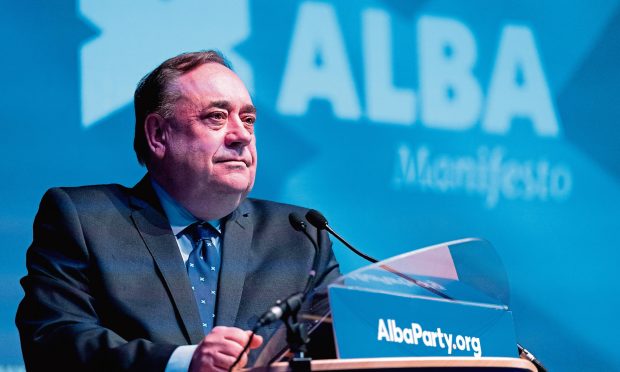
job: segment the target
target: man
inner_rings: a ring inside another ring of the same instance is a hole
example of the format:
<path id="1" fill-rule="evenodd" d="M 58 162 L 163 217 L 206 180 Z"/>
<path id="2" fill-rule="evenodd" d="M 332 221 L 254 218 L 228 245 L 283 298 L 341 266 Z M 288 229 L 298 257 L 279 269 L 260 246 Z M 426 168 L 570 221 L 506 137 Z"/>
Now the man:
<path id="1" fill-rule="evenodd" d="M 166 61 L 139 82 L 135 95 L 136 126 L 134 144 L 139 161 L 146 165 L 149 174 L 132 189 L 114 185 L 51 189 L 44 196 L 34 224 L 33 241 L 27 253 L 28 275 L 22 279 L 25 296 L 18 310 L 16 321 L 20 334 L 25 363 L 28 370 L 165 370 L 182 369 L 196 371 L 228 369 L 241 352 L 258 317 L 278 299 L 303 289 L 315 252 L 312 242 L 289 225 L 288 216 L 290 212 L 305 213 L 302 208 L 246 198 L 254 183 L 257 159 L 254 129 L 256 110 L 245 86 L 219 53 L 209 51 L 183 54 Z M 321 249 L 319 275 L 325 274 L 325 283 L 338 274 L 329 239 L 324 234 L 310 229 Z M 239 367 L 254 359 L 264 340 L 273 334 L 273 328 L 261 330 L 251 344 L 252 356 L 243 355 Z"/>

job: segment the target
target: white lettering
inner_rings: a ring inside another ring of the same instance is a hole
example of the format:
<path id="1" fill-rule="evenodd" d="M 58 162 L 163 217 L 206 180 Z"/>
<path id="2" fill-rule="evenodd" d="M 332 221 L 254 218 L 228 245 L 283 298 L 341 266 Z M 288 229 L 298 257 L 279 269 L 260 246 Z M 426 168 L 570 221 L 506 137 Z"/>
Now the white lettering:
<path id="1" fill-rule="evenodd" d="M 399 327 L 397 327 L 395 321 L 393 320 L 391 321 L 393 332 L 393 341 L 401 343 L 403 340 L 403 330 Z"/>
<path id="2" fill-rule="evenodd" d="M 380 341 L 383 339 L 381 338 L 385 338 L 386 341 L 391 341 L 383 319 L 379 319 L 378 330 L 377 340 Z"/>
<path id="3" fill-rule="evenodd" d="M 423 331 L 422 338 L 424 345 L 429 346 L 434 346 L 433 342 L 432 337 L 433 332 L 427 331 Z"/>
<path id="4" fill-rule="evenodd" d="M 567 199 L 572 191 L 572 171 L 563 164 L 555 164 L 544 158 L 535 160 L 529 159 L 522 160 L 506 156 L 504 148 L 498 146 L 490 149 L 482 145 L 477 151 L 477 156 L 438 154 L 433 155 L 427 146 L 421 146 L 415 151 L 403 143 L 397 149 L 397 156 L 393 181 L 394 189 L 405 190 L 416 187 L 424 191 L 428 190 L 444 193 L 458 191 L 481 196 L 488 208 L 495 208 L 501 199 L 531 201 L 535 200 L 546 201 L 550 198 L 559 202 Z"/>
<path id="5" fill-rule="evenodd" d="M 412 323 L 412 327 L 414 342 L 414 344 L 418 345 L 418 341 L 422 336 L 422 329 L 420 325 L 416 323 Z"/>
<path id="6" fill-rule="evenodd" d="M 453 345 L 452 340 L 453 336 L 452 334 L 444 333 L 444 338 L 448 347 L 448 355 L 451 355 L 452 353 Z"/>
<path id="7" fill-rule="evenodd" d="M 365 111 L 363 115 L 372 121 L 388 124 L 411 125 L 420 117 L 421 124 L 432 129 L 455 131 L 471 130 L 479 121 L 483 132 L 506 135 L 516 122 L 530 121 L 534 135 L 556 137 L 560 132 L 557 116 L 532 31 L 525 26 L 509 25 L 503 27 L 485 101 L 478 77 L 474 74 L 478 57 L 476 39 L 468 27 L 457 19 L 424 15 L 417 21 L 418 68 L 419 94 L 411 87 L 399 86 L 395 81 L 392 27 L 393 21 L 389 12 L 378 8 L 365 8 L 360 12 L 362 64 Z M 300 5 L 292 36 L 286 65 L 276 103 L 277 110 L 283 115 L 305 115 L 312 100 L 322 100 L 328 103 L 337 119 L 357 120 L 362 117 L 360 101 L 341 27 L 333 5 L 319 2 L 305 2 Z M 529 194 L 518 185 L 512 185 L 515 195 Z"/>
<path id="8" fill-rule="evenodd" d="M 414 343 L 412 329 L 408 328 L 405 328 L 403 331 L 403 337 L 404 341 L 408 344 L 412 344 Z"/>
<path id="9" fill-rule="evenodd" d="M 392 71 L 392 43 L 389 14 L 383 10 L 373 9 L 366 9 L 362 15 L 364 56 L 365 68 L 365 87 L 367 114 L 368 118 L 374 121 L 410 125 L 415 121 L 415 96 L 412 89 L 397 88 L 392 85 L 393 80 Z"/>
<path id="10" fill-rule="evenodd" d="M 569 169 L 563 166 L 559 166 L 552 169 L 549 176 L 550 180 L 550 193 L 555 199 L 560 200 L 566 199 L 572 190 L 572 178 L 571 173 Z"/>
<path id="11" fill-rule="evenodd" d="M 475 125 L 479 118 L 482 100 L 482 94 L 479 84 L 472 72 L 477 56 L 475 40 L 469 29 L 463 24 L 453 19 L 424 16 L 418 21 L 419 70 L 421 105 L 421 112 L 423 124 L 431 128 L 455 130 L 466 130 Z"/>
<path id="12" fill-rule="evenodd" d="M 387 328 L 385 319 L 380 318 L 378 322 L 378 333 L 377 340 L 402 344 L 404 342 L 410 345 L 418 345 L 420 340 L 425 347 L 447 349 L 447 355 L 451 355 L 454 349 L 461 351 L 469 351 L 473 350 L 473 354 L 476 358 L 482 356 L 482 346 L 479 338 L 470 336 L 454 335 L 450 333 L 442 332 L 441 328 L 436 328 L 436 331 L 424 330 L 420 324 L 412 322 L 410 327 L 402 328 L 397 325 L 395 319 L 387 319 Z M 451 342 L 454 338 L 455 342 Z"/>
<path id="13" fill-rule="evenodd" d="M 438 341 L 441 348 L 443 348 L 445 347 L 443 342 L 443 338 L 444 334 L 442 333 L 440 328 L 437 328 Z"/>
<path id="14" fill-rule="evenodd" d="M 545 79 L 532 32 L 529 28 L 521 26 L 506 26 L 502 31 L 498 53 L 488 93 L 487 109 L 482 121 L 483 130 L 491 133 L 504 134 L 509 131 L 512 120 L 517 117 L 526 118 L 530 120 L 537 135 L 555 137 L 559 132 L 559 126 L 549 90 Z"/>
<path id="15" fill-rule="evenodd" d="M 472 348 L 474 352 L 474 356 L 476 357 L 480 357 L 482 354 L 482 352 L 480 344 L 480 339 L 477 337 L 472 337 Z"/>
<path id="16" fill-rule="evenodd" d="M 301 5 L 292 39 L 287 63 L 276 105 L 279 112 L 283 114 L 296 115 L 302 115 L 307 113 L 309 102 L 314 99 L 325 99 L 330 103 L 335 114 L 338 118 L 355 120 L 361 117 L 359 103 L 351 73 L 343 38 L 333 7 L 329 4 L 306 2 Z"/>

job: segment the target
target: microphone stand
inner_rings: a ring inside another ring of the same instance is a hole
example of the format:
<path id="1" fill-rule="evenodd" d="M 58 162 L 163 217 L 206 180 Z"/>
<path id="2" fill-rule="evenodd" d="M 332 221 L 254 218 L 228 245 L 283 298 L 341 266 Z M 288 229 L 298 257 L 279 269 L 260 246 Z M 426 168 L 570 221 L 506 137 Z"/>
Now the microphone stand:
<path id="1" fill-rule="evenodd" d="M 257 330 L 268 324 L 281 319 L 285 325 L 287 332 L 286 339 L 293 356 L 289 361 L 289 367 L 292 372 L 311 372 L 311 358 L 306 356 L 307 351 L 307 345 L 310 340 L 304 324 L 298 321 L 298 315 L 303 303 L 314 286 L 320 259 L 320 248 L 308 233 L 305 224 L 298 215 L 292 212 L 289 216 L 289 221 L 294 229 L 302 232 L 311 242 L 315 251 L 312 267 L 304 290 L 289 296 L 283 301 L 277 300 L 276 305 L 262 315 L 256 323 L 252 331 L 252 335 L 232 365 L 229 367 L 228 372 L 232 372 L 233 368 L 237 365 L 241 358 L 248 349 L 252 339 Z M 328 268 L 320 277 L 322 281 L 323 277 L 337 266 L 337 265 Z"/>
<path id="2" fill-rule="evenodd" d="M 287 342 L 293 355 L 289 362 L 289 367 L 292 372 L 311 372 L 311 358 L 306 355 L 307 351 L 307 345 L 310 340 L 305 325 L 298 321 L 298 314 L 307 296 L 313 288 L 317 272 L 319 260 L 319 247 L 308 233 L 304 222 L 294 212 L 289 215 L 289 221 L 295 230 L 303 232 L 306 237 L 311 241 L 315 250 L 315 254 L 310 277 L 303 292 L 288 297 L 285 301 L 287 311 L 284 312 L 282 318 L 287 330 Z"/>
<path id="3" fill-rule="evenodd" d="M 285 313 L 282 318 L 287 330 L 287 342 L 293 355 L 293 356 L 289 361 L 289 367 L 292 372 L 311 372 L 311 358 L 306 356 L 307 350 L 307 344 L 310 340 L 308 336 L 306 328 L 304 324 L 298 321 L 298 315 L 304 296 L 293 296 L 286 299 L 287 306 L 290 310 Z"/>

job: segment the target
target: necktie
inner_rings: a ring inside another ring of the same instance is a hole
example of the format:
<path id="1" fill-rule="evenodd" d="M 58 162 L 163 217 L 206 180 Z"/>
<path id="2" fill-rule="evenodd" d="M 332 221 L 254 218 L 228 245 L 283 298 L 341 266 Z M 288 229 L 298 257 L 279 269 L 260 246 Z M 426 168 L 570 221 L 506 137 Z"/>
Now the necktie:
<path id="1" fill-rule="evenodd" d="M 220 234 L 217 230 L 207 222 L 198 222 L 189 226 L 186 231 L 194 242 L 194 249 L 190 254 L 187 263 L 187 268 L 192 288 L 198 307 L 203 329 L 205 335 L 211 331 L 214 325 L 219 271 L 220 267 L 220 256 L 217 248 L 215 245 L 215 238 Z"/>

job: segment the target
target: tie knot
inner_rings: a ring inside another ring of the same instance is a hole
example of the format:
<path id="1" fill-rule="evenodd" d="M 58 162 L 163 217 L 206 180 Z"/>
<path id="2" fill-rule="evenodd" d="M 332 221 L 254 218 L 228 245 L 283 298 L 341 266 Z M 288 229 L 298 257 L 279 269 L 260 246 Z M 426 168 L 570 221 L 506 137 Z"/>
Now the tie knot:
<path id="1" fill-rule="evenodd" d="M 217 236 L 219 233 L 211 224 L 205 221 L 201 221 L 194 223 L 186 228 L 186 233 L 191 237 L 193 241 L 198 242 L 202 240 L 209 239 L 212 237 Z"/>

